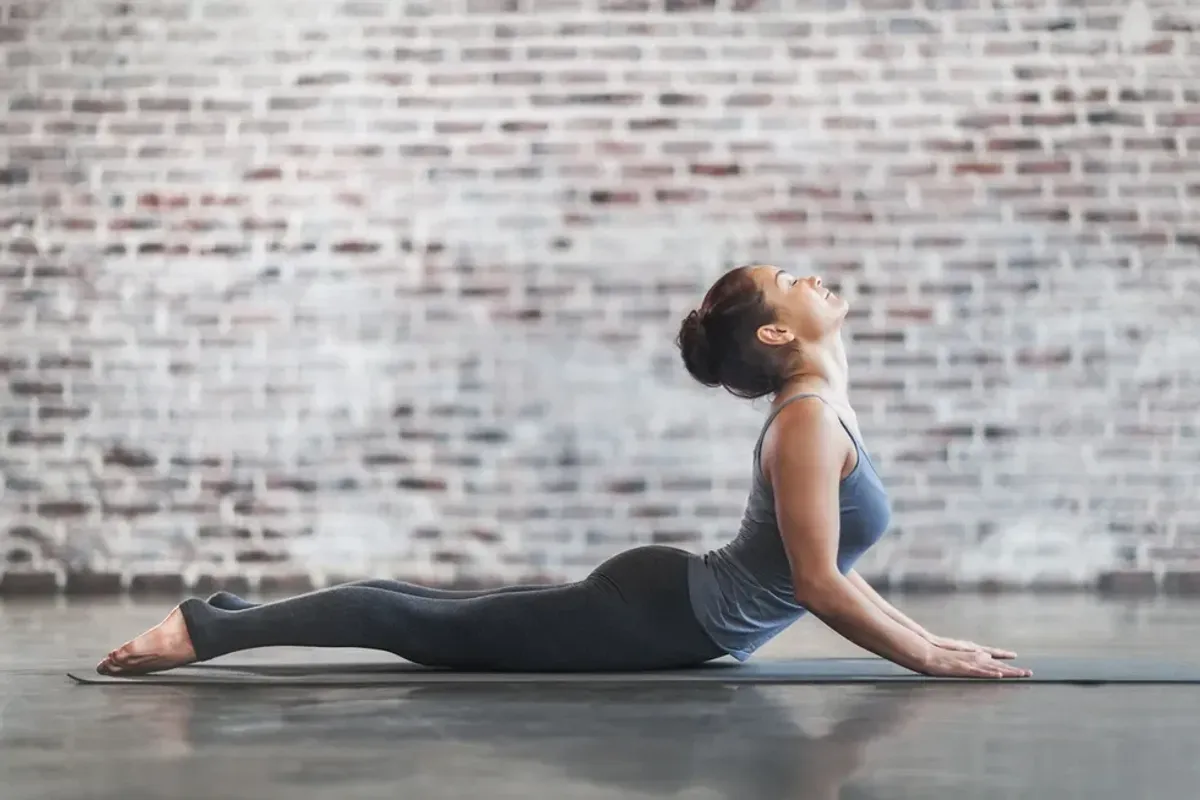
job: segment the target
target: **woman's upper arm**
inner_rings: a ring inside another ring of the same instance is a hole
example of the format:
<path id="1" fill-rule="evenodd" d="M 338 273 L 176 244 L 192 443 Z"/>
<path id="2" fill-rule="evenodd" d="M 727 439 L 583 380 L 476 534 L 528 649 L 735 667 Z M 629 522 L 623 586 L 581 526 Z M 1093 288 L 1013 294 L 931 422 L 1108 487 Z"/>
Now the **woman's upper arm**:
<path id="1" fill-rule="evenodd" d="M 777 417 L 776 435 L 772 439 L 765 465 L 773 488 L 776 515 L 784 545 L 790 561 L 797 599 L 803 604 L 805 597 L 820 591 L 827 582 L 838 577 L 837 554 L 839 531 L 839 490 L 844 459 L 844 443 L 838 433 L 837 419 L 819 398 L 796 401 Z"/>

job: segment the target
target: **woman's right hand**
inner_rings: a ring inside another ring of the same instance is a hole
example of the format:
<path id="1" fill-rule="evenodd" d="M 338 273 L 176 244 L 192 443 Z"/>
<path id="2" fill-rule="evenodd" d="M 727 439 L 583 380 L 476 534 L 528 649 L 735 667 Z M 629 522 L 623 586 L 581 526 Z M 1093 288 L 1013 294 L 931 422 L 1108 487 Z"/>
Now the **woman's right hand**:
<path id="1" fill-rule="evenodd" d="M 920 672 L 933 677 L 991 679 L 1023 678 L 1032 676 L 1031 670 L 995 659 L 986 652 L 974 651 L 956 651 L 934 648 L 928 662 Z"/>

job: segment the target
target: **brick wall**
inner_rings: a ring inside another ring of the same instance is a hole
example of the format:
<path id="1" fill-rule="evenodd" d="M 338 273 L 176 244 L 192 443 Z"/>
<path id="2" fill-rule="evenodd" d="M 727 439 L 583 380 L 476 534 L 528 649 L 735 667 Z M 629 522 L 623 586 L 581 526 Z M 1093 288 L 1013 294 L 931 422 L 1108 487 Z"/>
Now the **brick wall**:
<path id="1" fill-rule="evenodd" d="M 735 533 L 764 404 L 748 404 L 690 384 L 671 345 L 677 322 L 720 271 L 758 260 L 822 274 L 852 301 L 848 346 L 863 429 L 895 496 L 894 532 L 861 566 L 875 578 L 939 585 L 1100 583 L 1117 588 L 1197 588 L 1187 573 L 1200 565 L 1200 258 L 1200 14 L 1185 0 L 691 0 L 502 0 L 123 2 L 0 2 L 0 276 L 1 591 L 203 589 L 225 582 L 287 589 L 372 574 L 443 583 L 575 578 L 619 548 L 659 541 L 701 551 Z"/>

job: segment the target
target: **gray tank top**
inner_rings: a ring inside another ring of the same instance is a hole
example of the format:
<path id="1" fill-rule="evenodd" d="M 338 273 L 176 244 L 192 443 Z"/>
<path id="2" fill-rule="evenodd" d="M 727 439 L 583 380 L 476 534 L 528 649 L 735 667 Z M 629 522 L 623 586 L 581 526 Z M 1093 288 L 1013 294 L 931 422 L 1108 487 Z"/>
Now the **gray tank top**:
<path id="1" fill-rule="evenodd" d="M 691 562 L 689 588 L 692 607 L 700 624 L 719 647 L 739 661 L 746 661 L 752 653 L 807 613 L 796 601 L 790 565 L 776 520 L 773 488 L 761 468 L 761 448 L 768 428 L 783 407 L 803 397 L 821 397 L 810 393 L 788 398 L 768 416 L 754 449 L 753 480 L 740 530 L 734 541 Z M 840 482 L 839 497 L 840 528 L 837 561 L 839 570 L 845 575 L 862 555 L 881 538 L 890 523 L 890 505 L 885 488 L 864 447 L 839 415 L 839 419 L 856 446 L 856 467 Z"/>

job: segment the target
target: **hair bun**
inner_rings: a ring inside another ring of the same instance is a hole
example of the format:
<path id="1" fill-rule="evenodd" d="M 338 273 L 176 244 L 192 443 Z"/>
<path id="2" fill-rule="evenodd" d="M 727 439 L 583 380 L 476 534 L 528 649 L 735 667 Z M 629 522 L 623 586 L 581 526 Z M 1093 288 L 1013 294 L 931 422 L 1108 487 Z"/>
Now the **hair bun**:
<path id="1" fill-rule="evenodd" d="M 713 363 L 713 352 L 706 328 L 704 316 L 694 309 L 681 322 L 678 343 L 685 367 L 695 380 L 712 388 L 721 384 L 717 373 L 717 365 Z"/>

